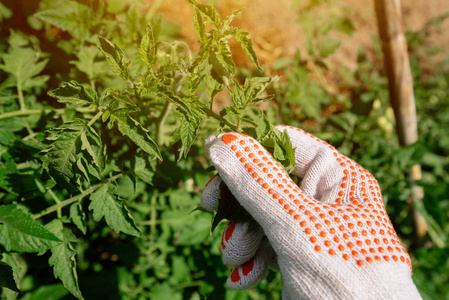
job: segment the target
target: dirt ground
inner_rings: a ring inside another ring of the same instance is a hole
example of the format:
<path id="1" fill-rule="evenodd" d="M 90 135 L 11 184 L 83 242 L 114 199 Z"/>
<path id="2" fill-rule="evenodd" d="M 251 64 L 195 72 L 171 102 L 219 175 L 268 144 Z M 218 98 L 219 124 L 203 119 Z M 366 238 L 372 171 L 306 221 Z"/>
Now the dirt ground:
<path id="1" fill-rule="evenodd" d="M 298 47 L 303 48 L 304 39 L 301 29 L 295 22 L 297 16 L 291 5 L 291 0 L 278 0 L 274 1 L 260 0 L 209 0 L 208 3 L 214 3 L 222 17 L 242 7 L 246 8 L 231 25 L 247 29 L 252 39 L 261 64 L 269 65 L 278 58 L 292 55 Z M 355 31 L 352 37 L 342 36 L 343 40 L 341 48 L 332 58 L 333 65 L 351 68 L 356 66 L 357 49 L 361 47 L 369 52 L 373 48 L 372 35 L 377 34 L 377 24 L 374 8 L 374 0 L 367 1 L 355 0 L 340 0 L 342 5 L 347 5 L 352 11 L 352 19 L 355 25 Z M 449 11 L 449 0 L 402 0 L 403 25 L 406 30 L 419 30 L 432 18 Z M 165 17 L 182 25 L 181 35 L 194 48 L 198 47 L 197 40 L 193 26 L 192 9 L 187 0 L 162 0 L 157 12 L 163 13 Z M 428 42 L 440 46 L 449 51 L 449 30 L 438 33 L 433 33 Z M 250 66 L 250 62 L 239 48 L 233 41 L 232 45 L 236 54 L 232 57 L 238 66 Z M 446 20 L 442 28 L 449 28 L 449 20 Z M 155 0 L 147 0 L 151 3 Z"/>

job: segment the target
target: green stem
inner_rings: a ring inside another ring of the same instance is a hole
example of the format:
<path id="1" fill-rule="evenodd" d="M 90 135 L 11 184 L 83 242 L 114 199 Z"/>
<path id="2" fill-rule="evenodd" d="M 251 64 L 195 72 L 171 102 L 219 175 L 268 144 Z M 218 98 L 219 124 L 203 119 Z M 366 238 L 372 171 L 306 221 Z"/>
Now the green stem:
<path id="1" fill-rule="evenodd" d="M 206 113 L 208 116 L 212 117 L 221 122 L 222 122 L 231 128 L 231 129 L 235 131 L 239 131 L 239 127 L 234 124 L 233 124 L 221 116 L 212 111 L 211 109 L 202 107 L 202 111 Z"/>
<path id="2" fill-rule="evenodd" d="M 149 21 L 154 15 L 156 11 L 161 4 L 163 0 L 158 0 L 154 1 L 149 10 L 147 14 L 147 21 Z"/>
<path id="3" fill-rule="evenodd" d="M 55 202 L 57 204 L 61 203 L 60 199 L 57 196 L 53 191 L 52 189 L 48 189 L 48 192 Z M 59 219 L 62 218 L 62 208 L 60 207 L 58 208 L 57 209 L 57 215 Z"/>
<path id="4" fill-rule="evenodd" d="M 92 193 L 99 188 L 105 184 L 107 183 L 103 182 L 89 188 L 88 190 L 84 191 L 80 194 L 63 201 L 61 201 L 52 206 L 51 206 L 37 214 L 33 215 L 33 218 L 36 219 L 40 218 L 48 214 L 58 211 L 58 210 L 79 200 Z M 118 174 L 108 179 L 111 181 L 118 179 L 124 174 Z"/>
<path id="5" fill-rule="evenodd" d="M 172 103 L 167 101 L 164 106 L 162 111 L 158 119 L 157 120 L 157 142 L 160 147 L 164 131 L 164 125 L 167 118 L 171 109 L 173 104 Z"/>
<path id="6" fill-rule="evenodd" d="M 19 98 L 20 111 L 25 111 L 26 109 L 23 93 L 22 89 L 22 85 L 20 80 L 18 80 L 17 85 L 18 98 Z"/>
<path id="7" fill-rule="evenodd" d="M 27 110 L 21 110 L 0 114 L 0 120 L 5 119 L 21 116 L 25 116 L 29 115 L 47 113 L 54 111 L 58 114 L 63 114 L 65 110 L 66 109 L 37 109 L 31 110 L 25 109 Z M 78 108 L 80 109 L 75 110 L 82 113 L 95 112 L 91 109 L 87 108 Z"/>
<path id="8" fill-rule="evenodd" d="M 104 111 L 99 111 L 89 122 L 87 125 L 89 127 L 91 126 L 102 116 L 103 112 Z"/>
<path id="9" fill-rule="evenodd" d="M 151 203 L 150 222 L 150 240 L 153 244 L 155 242 L 156 236 L 156 229 L 157 209 L 156 207 L 158 195 L 156 192 L 151 198 Z"/>

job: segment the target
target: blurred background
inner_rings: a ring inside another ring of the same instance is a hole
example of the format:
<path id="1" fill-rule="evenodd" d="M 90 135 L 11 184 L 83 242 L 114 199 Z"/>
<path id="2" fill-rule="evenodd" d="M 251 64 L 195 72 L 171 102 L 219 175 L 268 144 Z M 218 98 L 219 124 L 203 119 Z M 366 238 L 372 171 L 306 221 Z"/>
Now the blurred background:
<path id="1" fill-rule="evenodd" d="M 449 299 L 449 133 L 449 0 L 402 1 L 403 22 L 414 84 L 419 139 L 415 144 L 400 146 L 395 128 L 395 117 L 389 101 L 388 87 L 373 1 L 339 0 L 210 0 L 204 2 L 214 6 L 222 18 L 241 8 L 245 8 L 232 24 L 249 32 L 262 69 L 257 69 L 235 40 L 230 41 L 233 60 L 238 68 L 237 78 L 241 81 L 250 76 L 280 76 L 280 81 L 271 85 L 267 91 L 275 98 L 260 106 L 272 122 L 300 127 L 329 142 L 371 172 L 381 185 L 387 210 L 394 226 L 412 258 L 414 280 L 424 299 Z M 142 239 L 114 232 L 103 222 L 94 222 L 87 211 L 87 234 L 72 226 L 76 236 L 77 266 L 80 289 L 86 299 L 281 299 L 280 275 L 271 271 L 261 284 L 246 291 L 232 291 L 224 285 L 230 269 L 221 263 L 220 246 L 222 225 L 210 234 L 211 219 L 209 215 L 192 211 L 199 203 L 199 194 L 211 175 L 203 172 L 209 165 L 204 157 L 202 142 L 213 130 L 210 125 L 204 125 L 187 158 L 177 162 L 170 145 L 171 133 L 169 125 L 163 135 L 165 162 L 157 168 L 157 174 L 134 191 L 124 178 L 117 183 L 117 193 L 128 202 L 128 207 L 147 239 Z M 130 58 L 137 50 L 148 23 L 155 18 L 162 18 L 160 40 L 167 41 L 182 40 L 195 52 L 200 46 L 194 28 L 193 10 L 188 1 L 180 0 L 34 0 L 3 0 L 0 4 L 0 55 L 4 66 L 7 52 L 14 47 L 30 48 L 37 59 L 47 61 L 39 74 L 47 78 L 24 89 L 25 96 L 41 108 L 60 108 L 64 106 L 47 96 L 47 91 L 55 88 L 63 81 L 75 80 L 99 91 L 123 85 L 122 81 L 115 79 L 97 47 L 97 34 L 116 42 Z M 4 253 L 2 260 L 15 265 L 15 278 L 24 294 L 18 294 L 4 288 L 1 295 L 5 299 L 74 299 L 53 274 L 47 263 L 48 254 Z M 410 166 L 421 164 L 423 179 L 415 182 L 425 190 L 422 205 L 414 205 L 410 200 L 411 189 L 408 174 Z M 33 187 L 15 188 L 1 182 L 2 196 L 9 192 L 29 202 L 43 195 L 34 193 Z M 423 239 L 417 239 L 412 211 L 418 211 L 426 221 L 427 231 Z M 8 80 L 8 70 L 0 68 L 0 96 L 15 91 Z M 215 111 L 230 103 L 228 93 L 222 92 L 214 104 Z M 34 121 L 36 132 L 46 129 L 38 119 Z M 10 104 L 4 96 L 0 103 L 2 110 Z M 176 124 L 176 116 L 169 116 L 167 124 Z M 29 209 L 41 210 L 36 203 Z M 16 152 L 24 155 L 27 150 L 21 149 Z M 119 143 L 115 145 L 117 152 L 121 152 Z"/>

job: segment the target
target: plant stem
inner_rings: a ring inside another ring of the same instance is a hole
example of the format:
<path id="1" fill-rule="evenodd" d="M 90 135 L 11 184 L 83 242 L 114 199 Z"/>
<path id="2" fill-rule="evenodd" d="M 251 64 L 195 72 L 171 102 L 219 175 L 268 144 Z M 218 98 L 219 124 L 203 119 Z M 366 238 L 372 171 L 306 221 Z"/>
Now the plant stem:
<path id="1" fill-rule="evenodd" d="M 87 125 L 89 127 L 91 126 L 102 116 L 103 112 L 104 111 L 99 111 L 89 122 Z"/>
<path id="2" fill-rule="evenodd" d="M 156 122 L 157 128 L 157 142 L 160 147 L 161 145 L 162 139 L 164 131 L 164 124 L 172 107 L 173 104 L 172 103 L 167 101 L 164 105 L 163 109 L 161 113 Z"/>
<path id="3" fill-rule="evenodd" d="M 202 111 L 206 113 L 208 116 L 212 117 L 221 122 L 222 122 L 228 126 L 235 131 L 240 131 L 238 127 L 234 124 L 233 124 L 221 116 L 212 111 L 211 109 L 202 107 Z"/>
<path id="4" fill-rule="evenodd" d="M 55 204 L 55 205 L 51 206 L 44 210 L 39 213 L 33 215 L 33 218 L 36 219 L 40 218 L 46 215 L 54 212 L 81 199 L 90 194 L 105 184 L 107 183 L 103 182 L 89 188 L 88 190 L 84 191 L 78 195 L 72 197 L 68 199 Z M 116 175 L 109 178 L 109 181 L 115 180 L 119 178 L 124 174 L 121 173 Z"/>
<path id="5" fill-rule="evenodd" d="M 25 111 L 26 109 L 23 93 L 22 89 L 22 85 L 20 80 L 18 80 L 17 85 L 17 89 L 19 101 L 20 109 L 21 111 Z"/>
<path id="6" fill-rule="evenodd" d="M 0 114 L 0 120 L 5 119 L 21 116 L 25 116 L 29 115 L 47 113 L 54 111 L 58 114 L 63 114 L 65 110 L 66 109 L 36 109 L 30 110 L 27 109 L 23 110 L 19 110 Z M 79 108 L 75 110 L 82 113 L 95 112 L 91 109 L 87 108 Z"/>
<path id="7" fill-rule="evenodd" d="M 61 203 L 60 199 L 57 196 L 53 191 L 52 189 L 48 189 L 48 192 L 55 202 L 57 204 Z M 57 215 L 59 219 L 62 217 L 62 209 L 63 208 L 59 207 L 57 209 Z"/>

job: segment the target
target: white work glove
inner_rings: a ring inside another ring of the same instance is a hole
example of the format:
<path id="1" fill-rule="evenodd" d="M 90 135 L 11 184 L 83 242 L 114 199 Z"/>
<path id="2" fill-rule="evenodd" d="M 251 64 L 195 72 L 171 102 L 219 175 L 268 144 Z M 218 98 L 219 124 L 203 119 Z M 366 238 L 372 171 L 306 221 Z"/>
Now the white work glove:
<path id="1" fill-rule="evenodd" d="M 226 133 L 211 137 L 206 142 L 206 153 L 218 172 L 205 188 L 202 194 L 202 206 L 211 211 L 216 207 L 219 185 L 222 179 L 239 202 L 259 224 L 261 228 L 255 228 L 247 223 L 229 223 L 223 233 L 222 250 L 223 262 L 233 265 L 227 284 L 234 289 L 244 289 L 255 285 L 263 279 L 269 266 L 278 267 L 281 273 L 284 299 L 421 299 L 411 277 L 412 268 L 409 256 L 399 240 L 386 212 L 378 183 L 373 176 L 354 161 L 343 155 L 327 143 L 297 128 L 280 126 L 279 131 L 287 130 L 294 148 L 297 165 L 292 174 L 303 179 L 299 188 L 265 149 L 253 138 L 237 133 Z"/>

